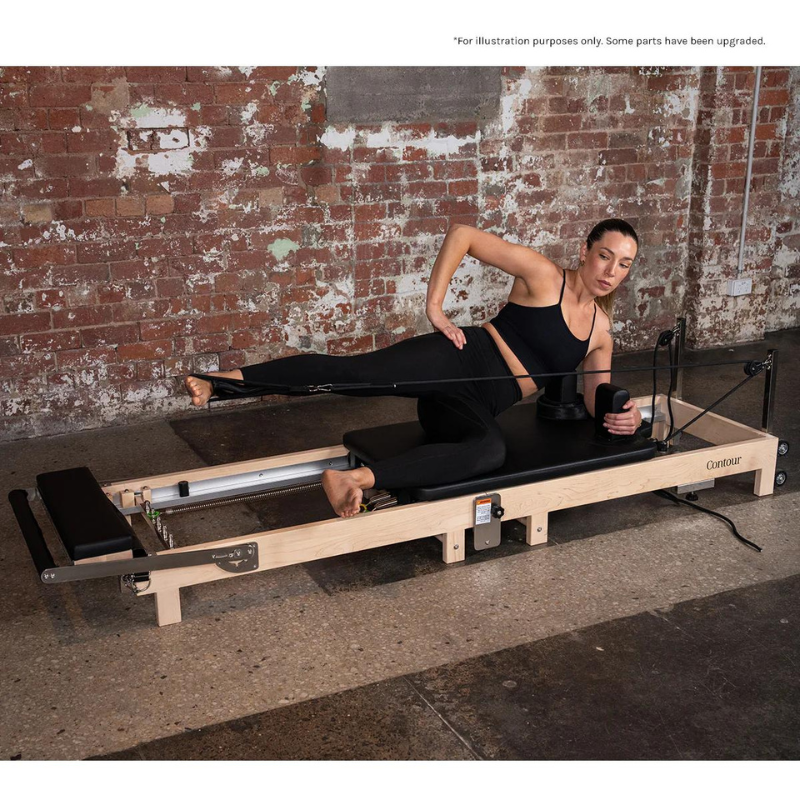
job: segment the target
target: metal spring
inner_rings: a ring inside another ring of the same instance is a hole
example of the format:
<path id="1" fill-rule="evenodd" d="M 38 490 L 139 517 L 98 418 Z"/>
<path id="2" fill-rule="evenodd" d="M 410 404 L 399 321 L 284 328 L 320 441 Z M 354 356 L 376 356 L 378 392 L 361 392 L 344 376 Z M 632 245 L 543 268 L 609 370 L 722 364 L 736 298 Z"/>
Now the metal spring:
<path id="1" fill-rule="evenodd" d="M 165 523 L 161 518 L 162 512 L 152 510 L 151 504 L 148 500 L 144 500 L 141 506 L 145 514 L 153 529 L 164 544 L 169 549 L 174 548 L 174 539 L 172 534 L 168 532 Z"/>
<path id="2" fill-rule="evenodd" d="M 256 493 L 226 498 L 166 509 L 163 513 L 170 515 L 217 508 L 237 503 L 284 496 L 323 486 L 320 480 L 312 483 L 264 491 Z"/>

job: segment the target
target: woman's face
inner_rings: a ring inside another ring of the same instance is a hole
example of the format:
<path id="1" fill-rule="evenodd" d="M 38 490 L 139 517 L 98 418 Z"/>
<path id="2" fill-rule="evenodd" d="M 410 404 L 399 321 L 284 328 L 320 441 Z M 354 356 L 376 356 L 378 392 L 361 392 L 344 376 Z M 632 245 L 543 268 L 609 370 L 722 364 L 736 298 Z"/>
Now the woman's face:
<path id="1" fill-rule="evenodd" d="M 584 263 L 581 270 L 584 283 L 592 292 L 599 296 L 611 294 L 627 275 L 638 250 L 635 240 L 619 232 L 607 232 L 588 250 L 585 241 L 581 247 L 581 259 Z"/>

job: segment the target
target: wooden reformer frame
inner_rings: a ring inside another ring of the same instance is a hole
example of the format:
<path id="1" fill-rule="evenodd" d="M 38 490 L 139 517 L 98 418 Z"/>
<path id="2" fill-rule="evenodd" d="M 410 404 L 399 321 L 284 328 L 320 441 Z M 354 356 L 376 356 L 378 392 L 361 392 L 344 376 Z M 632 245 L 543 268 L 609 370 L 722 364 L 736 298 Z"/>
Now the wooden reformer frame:
<path id="1" fill-rule="evenodd" d="M 115 574 L 138 595 L 154 595 L 158 626 L 181 621 L 180 588 L 432 536 L 441 540 L 443 561 L 449 565 L 465 560 L 466 530 L 476 528 L 476 500 L 488 498 L 487 492 L 381 508 L 346 519 L 338 518 L 174 548 L 170 537 L 160 536 L 166 547 L 153 553 L 129 550 L 74 561 L 69 567 L 56 567 L 27 501 L 32 495 L 17 489 L 9 496 L 35 563 L 45 584 Z M 677 370 L 676 396 L 669 401 L 676 430 L 688 425 L 685 432 L 707 443 L 707 447 L 681 452 L 667 452 L 645 460 L 519 485 L 491 487 L 492 498 L 502 497 L 503 516 L 523 522 L 528 546 L 547 543 L 549 514 L 554 511 L 667 488 L 712 485 L 715 478 L 755 471 L 754 492 L 758 497 L 772 494 L 775 481 L 779 439 L 771 433 L 777 371 L 777 350 L 770 350 L 766 361 L 762 426 L 759 430 L 702 409 L 681 399 L 683 370 Z M 251 495 L 255 486 L 275 486 L 280 494 L 291 480 L 296 487 L 309 483 L 325 469 L 352 467 L 354 459 L 342 445 L 122 481 L 102 486 L 102 491 L 133 525 L 136 516 L 159 535 L 158 511 L 214 497 L 225 498 L 237 493 Z M 668 434 L 668 397 L 660 393 L 651 409 L 651 396 L 633 398 L 645 417 L 653 421 L 652 437 L 662 441 Z M 685 321 L 681 319 L 676 327 L 678 364 L 682 363 Z M 497 538 L 486 546 L 499 543 L 499 521 L 492 522 Z M 110 520 L 127 528 L 119 518 Z M 132 535 L 133 547 L 141 547 Z"/>

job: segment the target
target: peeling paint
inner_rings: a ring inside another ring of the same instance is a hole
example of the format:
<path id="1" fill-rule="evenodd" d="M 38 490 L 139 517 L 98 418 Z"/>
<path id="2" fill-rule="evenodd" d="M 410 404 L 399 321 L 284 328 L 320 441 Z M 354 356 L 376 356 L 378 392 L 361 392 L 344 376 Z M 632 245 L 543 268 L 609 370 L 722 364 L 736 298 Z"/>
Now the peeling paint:
<path id="1" fill-rule="evenodd" d="M 184 112 L 179 109 L 163 108 L 155 108 L 142 103 L 131 108 L 128 115 L 133 119 L 135 127 L 142 128 L 176 128 L 185 127 L 186 124 Z"/>
<path id="2" fill-rule="evenodd" d="M 229 159 L 222 162 L 221 165 L 222 172 L 229 176 L 233 175 L 241 168 L 245 158 L 237 158 L 235 159 Z"/>
<path id="3" fill-rule="evenodd" d="M 353 146 L 356 138 L 356 129 L 352 126 L 348 126 L 343 132 L 332 126 L 327 126 L 324 132 L 319 138 L 320 143 L 329 149 L 348 150 Z"/>
<path id="4" fill-rule="evenodd" d="M 326 72 L 326 67 L 320 67 L 313 71 L 309 70 L 304 70 L 297 72 L 289 78 L 289 82 L 301 82 L 305 86 L 312 87 L 316 87 L 321 84 Z"/>
<path id="5" fill-rule="evenodd" d="M 290 253 L 297 251 L 300 247 L 297 243 L 290 239 L 286 238 L 280 238 L 282 239 L 277 239 L 271 244 L 267 248 L 277 261 L 281 261 L 287 257 Z"/>
<path id="6" fill-rule="evenodd" d="M 140 169 L 155 175 L 184 175 L 191 171 L 196 153 L 206 149 L 210 131 L 205 125 L 192 129 L 186 129 L 185 115 L 181 110 L 152 107 L 146 104 L 138 104 L 126 114 L 117 110 L 111 112 L 110 121 L 112 128 L 119 136 L 114 175 L 119 178 L 130 178 Z M 160 152 L 132 151 L 128 148 L 127 131 L 133 129 L 155 129 L 159 145 L 167 149 Z"/>

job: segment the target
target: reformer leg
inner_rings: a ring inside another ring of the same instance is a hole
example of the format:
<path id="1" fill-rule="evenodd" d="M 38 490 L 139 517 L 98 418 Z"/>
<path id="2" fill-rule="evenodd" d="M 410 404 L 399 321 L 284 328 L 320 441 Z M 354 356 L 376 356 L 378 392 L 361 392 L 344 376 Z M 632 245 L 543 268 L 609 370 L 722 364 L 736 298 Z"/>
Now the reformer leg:
<path id="1" fill-rule="evenodd" d="M 181 622 L 180 591 L 178 588 L 161 590 L 154 595 L 155 599 L 157 623 L 159 627 Z"/>
<path id="2" fill-rule="evenodd" d="M 521 519 L 526 529 L 526 543 L 531 546 L 545 544 L 548 538 L 548 515 L 546 512 L 533 516 L 525 517 Z"/>
<path id="3" fill-rule="evenodd" d="M 456 563 L 465 560 L 465 529 L 459 529 L 459 530 L 446 533 L 441 536 L 442 545 L 443 559 L 446 564 Z"/>
<path id="4" fill-rule="evenodd" d="M 754 494 L 758 496 L 765 496 L 773 494 L 774 489 L 777 453 L 775 457 L 768 466 L 755 471 Z"/>

